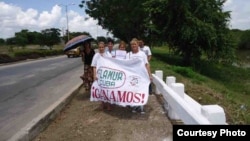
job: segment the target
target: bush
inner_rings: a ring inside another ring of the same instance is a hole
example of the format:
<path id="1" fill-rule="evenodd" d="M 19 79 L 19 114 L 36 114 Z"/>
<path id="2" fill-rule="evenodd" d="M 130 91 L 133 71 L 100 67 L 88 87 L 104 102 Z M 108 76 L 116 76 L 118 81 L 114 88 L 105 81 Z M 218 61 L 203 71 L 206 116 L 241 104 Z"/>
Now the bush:
<path id="1" fill-rule="evenodd" d="M 8 63 L 18 61 L 29 59 L 36 59 L 41 57 L 52 56 L 58 55 L 62 55 L 65 53 L 61 50 L 20 50 L 22 51 L 17 51 L 12 54 L 14 54 L 13 57 L 7 54 L 0 54 L 0 61 L 1 65 L 3 63 Z"/>

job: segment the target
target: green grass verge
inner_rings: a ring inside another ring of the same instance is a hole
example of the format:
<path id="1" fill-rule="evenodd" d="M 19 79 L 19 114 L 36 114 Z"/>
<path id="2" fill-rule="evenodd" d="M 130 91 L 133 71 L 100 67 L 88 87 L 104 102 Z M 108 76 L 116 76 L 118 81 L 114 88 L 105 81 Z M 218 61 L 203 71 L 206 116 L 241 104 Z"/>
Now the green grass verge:
<path id="1" fill-rule="evenodd" d="M 242 68 L 231 65 L 214 64 L 210 62 L 203 61 L 199 62 L 199 65 L 194 68 L 190 67 L 184 67 L 179 65 L 181 58 L 172 54 L 167 47 L 153 47 L 152 50 L 153 57 L 150 63 L 151 65 L 151 71 L 154 73 L 155 70 L 162 70 L 164 74 L 164 81 L 167 76 L 175 76 L 177 82 L 185 84 L 185 93 L 187 94 L 197 101 L 202 105 L 217 104 L 223 107 L 225 111 L 228 124 L 250 124 L 250 68 Z"/>
<path id="2" fill-rule="evenodd" d="M 7 63 L 19 61 L 29 59 L 36 59 L 42 57 L 54 56 L 59 55 L 63 55 L 64 53 L 62 48 L 63 47 L 59 45 L 55 46 L 51 49 L 44 49 L 37 45 L 31 45 L 24 48 L 17 47 L 3 46 L 0 47 L 0 64 L 3 63 Z"/>

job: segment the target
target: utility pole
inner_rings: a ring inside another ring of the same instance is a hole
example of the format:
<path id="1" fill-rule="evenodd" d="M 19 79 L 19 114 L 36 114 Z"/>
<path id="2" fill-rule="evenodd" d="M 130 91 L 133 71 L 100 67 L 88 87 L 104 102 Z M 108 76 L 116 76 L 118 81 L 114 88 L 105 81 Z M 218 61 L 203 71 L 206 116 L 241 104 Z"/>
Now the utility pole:
<path id="1" fill-rule="evenodd" d="M 69 29 L 68 16 L 68 6 L 72 5 L 76 5 L 73 3 L 68 4 L 64 5 L 66 4 L 59 4 L 59 6 L 64 6 L 65 8 L 66 15 L 67 29 L 67 34 L 68 40 L 69 42 Z"/>

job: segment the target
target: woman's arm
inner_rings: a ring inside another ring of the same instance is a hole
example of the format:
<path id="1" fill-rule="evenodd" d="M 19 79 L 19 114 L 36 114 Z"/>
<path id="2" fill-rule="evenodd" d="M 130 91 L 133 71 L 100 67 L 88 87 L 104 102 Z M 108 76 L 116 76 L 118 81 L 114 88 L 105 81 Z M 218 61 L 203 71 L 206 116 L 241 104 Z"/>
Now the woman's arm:
<path id="1" fill-rule="evenodd" d="M 96 67 L 93 67 L 93 79 L 96 80 L 98 79 L 96 75 L 97 74 L 96 71 Z"/>
<path id="2" fill-rule="evenodd" d="M 150 67 L 150 65 L 148 63 L 145 65 L 150 79 L 151 82 L 153 79 Z"/>

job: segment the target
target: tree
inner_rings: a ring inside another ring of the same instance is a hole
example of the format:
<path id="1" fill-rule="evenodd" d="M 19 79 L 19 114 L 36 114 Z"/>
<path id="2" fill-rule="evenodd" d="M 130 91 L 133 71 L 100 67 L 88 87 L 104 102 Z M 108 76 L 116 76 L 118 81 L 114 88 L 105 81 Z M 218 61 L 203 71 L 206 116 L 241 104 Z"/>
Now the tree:
<path id="1" fill-rule="evenodd" d="M 176 53 L 182 54 L 184 65 L 188 65 L 192 64 L 194 60 L 200 60 L 202 54 L 205 54 L 207 58 L 213 60 L 228 59 L 230 60 L 234 54 L 234 49 L 229 32 L 228 23 L 230 16 L 230 12 L 222 12 L 222 7 L 225 0 L 183 0 L 147 0 L 144 4 L 146 10 L 151 16 L 147 20 L 152 22 L 151 30 L 155 32 L 162 41 L 167 41 L 170 46 L 175 49 Z"/>
<path id="2" fill-rule="evenodd" d="M 9 45 L 15 45 L 16 43 L 15 44 L 16 40 L 15 42 L 15 37 L 10 37 L 12 38 L 7 38 L 6 40 L 6 44 Z"/>
<path id="3" fill-rule="evenodd" d="M 89 32 L 73 32 L 69 34 L 73 37 L 75 37 L 80 35 L 84 35 L 91 36 Z"/>
<path id="4" fill-rule="evenodd" d="M 41 40 L 42 38 L 42 33 L 38 32 L 34 32 L 30 33 L 31 38 L 30 36 L 30 39 L 32 39 L 32 42 L 29 43 L 41 45 L 43 44 L 43 40 Z"/>
<path id="5" fill-rule="evenodd" d="M 43 43 L 42 45 L 46 45 L 50 47 L 51 50 L 53 46 L 54 45 L 60 43 L 61 39 L 60 41 L 60 29 L 54 28 L 49 28 L 51 29 L 46 29 L 41 31 L 42 36 L 41 39 L 42 42 L 40 43 L 44 42 Z"/>
<path id="6" fill-rule="evenodd" d="M 27 35 L 27 39 L 29 44 L 38 44 L 39 42 L 39 37 L 41 33 L 35 31 L 33 32 L 28 32 Z"/>
<path id="7" fill-rule="evenodd" d="M 16 41 L 15 42 L 15 37 L 10 37 L 12 38 L 7 38 L 6 41 L 6 45 L 9 45 L 9 51 L 12 52 L 13 52 L 13 45 L 14 45 Z"/>
<path id="8" fill-rule="evenodd" d="M 28 32 L 30 32 L 26 29 L 21 30 L 20 32 L 16 32 L 15 34 L 15 38 L 16 44 L 20 46 L 24 49 L 27 44 L 28 46 Z"/>
<path id="9" fill-rule="evenodd" d="M 97 20 L 99 25 L 106 29 L 116 37 L 128 42 L 133 38 L 145 38 L 148 30 L 144 21 L 145 18 L 149 16 L 144 10 L 142 6 L 144 0 L 92 0 L 88 1 L 82 0 L 82 2 L 79 6 L 82 8 L 84 7 L 87 14 Z"/>
<path id="10" fill-rule="evenodd" d="M 97 38 L 97 42 L 104 41 L 102 42 L 107 43 L 107 39 L 106 38 L 102 36 L 98 36 Z"/>
<path id="11" fill-rule="evenodd" d="M 250 30 L 245 30 L 247 31 L 244 31 L 240 37 L 239 48 L 240 49 L 250 49 Z"/>
<path id="12" fill-rule="evenodd" d="M 231 32 L 230 33 L 233 40 L 233 42 L 237 49 L 239 49 L 240 40 L 242 39 L 240 39 L 244 31 L 237 29 L 233 29 L 229 31 Z"/>
<path id="13" fill-rule="evenodd" d="M 0 45 L 1 45 L 5 44 L 5 40 L 2 38 L 0 38 Z"/>

